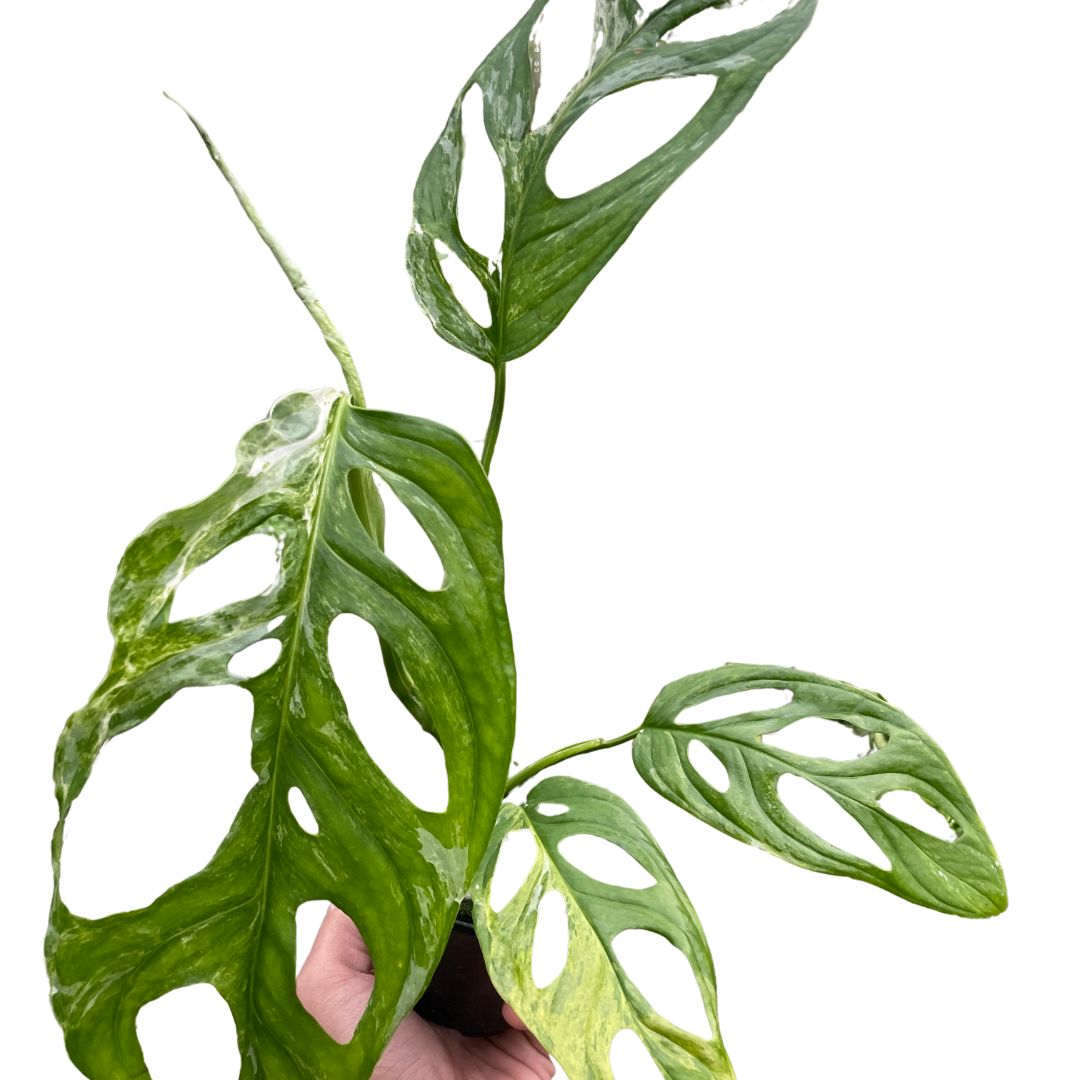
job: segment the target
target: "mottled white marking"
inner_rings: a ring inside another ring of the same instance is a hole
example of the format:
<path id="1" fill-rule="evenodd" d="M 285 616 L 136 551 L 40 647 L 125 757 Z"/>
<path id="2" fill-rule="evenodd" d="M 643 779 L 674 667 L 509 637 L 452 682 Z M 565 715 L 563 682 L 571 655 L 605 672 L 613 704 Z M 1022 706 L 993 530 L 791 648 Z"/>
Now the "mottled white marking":
<path id="1" fill-rule="evenodd" d="M 336 400 L 344 395 L 342 391 L 329 387 L 324 387 L 309 393 L 313 403 L 318 410 L 318 418 L 314 428 L 307 436 L 292 442 L 283 442 L 273 449 L 252 458 L 248 463 L 247 476 L 260 479 L 260 495 L 264 489 L 267 475 L 271 470 L 278 471 L 275 467 L 290 457 L 300 455 L 308 448 L 320 443 L 325 433 L 331 407 Z M 277 402 L 270 413 L 272 417 Z M 251 501 L 249 496 L 243 502 Z"/>
<path id="2" fill-rule="evenodd" d="M 313 845 L 311 850 L 316 859 L 327 873 L 331 881 L 339 881 L 341 876 L 340 869 L 337 865 L 332 865 L 325 856 L 322 849 L 319 845 Z"/>

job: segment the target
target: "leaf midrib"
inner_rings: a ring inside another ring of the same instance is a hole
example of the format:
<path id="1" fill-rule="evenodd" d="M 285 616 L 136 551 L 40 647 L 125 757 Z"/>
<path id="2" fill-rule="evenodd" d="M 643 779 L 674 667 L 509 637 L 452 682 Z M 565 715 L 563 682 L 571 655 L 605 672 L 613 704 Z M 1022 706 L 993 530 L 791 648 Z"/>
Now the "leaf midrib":
<path id="1" fill-rule="evenodd" d="M 325 502 L 326 477 L 334 459 L 343 412 L 341 404 L 346 401 L 345 395 L 341 394 L 331 407 L 334 413 L 326 423 L 326 449 L 315 484 L 315 510 L 312 516 L 302 573 L 302 588 L 296 600 L 292 639 L 289 643 L 288 664 L 285 679 L 286 692 L 282 693 L 278 733 L 270 765 L 271 771 L 264 860 L 262 864 L 262 892 L 259 905 L 260 928 L 251 970 L 248 974 L 248 998 L 254 1001 L 254 986 L 258 952 L 262 945 L 262 934 L 266 926 L 267 896 L 270 886 L 270 855 L 275 814 L 278 809 L 278 782 L 281 772 L 279 765 L 283 754 L 282 747 L 288 714 L 288 702 L 292 700 L 297 652 L 302 631 L 303 613 L 308 609 L 308 598 L 311 592 L 312 566 L 314 559 L 315 543 L 318 538 Z"/>

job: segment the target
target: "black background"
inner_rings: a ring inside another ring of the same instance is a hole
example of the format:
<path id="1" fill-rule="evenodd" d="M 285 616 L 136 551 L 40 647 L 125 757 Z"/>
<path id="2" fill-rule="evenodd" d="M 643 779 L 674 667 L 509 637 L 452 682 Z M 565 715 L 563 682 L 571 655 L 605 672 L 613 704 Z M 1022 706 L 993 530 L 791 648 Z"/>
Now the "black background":
<path id="1" fill-rule="evenodd" d="M 830 4 L 725 136 L 658 204 L 548 342 L 510 367 L 507 410 L 491 476 L 504 514 L 508 599 L 519 672 L 518 759 L 525 763 L 564 742 L 633 728 L 666 681 L 731 659 L 793 665 L 881 690 L 929 730 L 955 761 L 1009 870 L 1012 864 L 1002 771 L 981 705 L 980 665 L 993 661 L 1012 584 L 991 580 L 1007 553 L 989 504 L 1008 474 L 1009 436 L 975 398 L 966 349 L 985 300 L 950 296 L 954 275 L 981 272 L 977 222 L 962 208 L 962 174 L 936 175 L 934 200 L 925 198 L 929 155 L 887 65 L 858 59 L 837 44 L 850 33 Z M 72 449 L 51 519 L 67 567 L 54 578 L 54 607 L 63 629 L 64 713 L 85 701 L 108 661 L 105 594 L 124 544 L 160 512 L 201 497 L 226 479 L 237 439 L 284 391 L 340 380 L 334 361 L 166 90 L 199 115 L 275 234 L 306 273 L 356 355 L 370 404 L 428 416 L 480 438 L 490 402 L 490 369 L 438 341 L 410 298 L 402 258 L 413 179 L 460 85 L 518 12 L 501 18 L 469 10 L 436 12 L 313 55 L 282 26 L 197 41 L 131 81 L 100 74 L 93 110 L 64 119 L 80 254 L 54 272 L 68 317 L 52 328 L 72 364 L 56 406 Z M 741 1077 L 796 1076 L 813 1064 L 836 1076 L 861 1076 L 870 1053 L 878 1075 L 948 1076 L 996 1052 L 1014 998 L 999 972 L 1016 917 L 974 923 L 927 912 L 860 883 L 804 873 L 714 833 L 655 795 L 635 776 L 628 746 L 568 762 L 564 771 L 618 790 L 645 817 L 699 911 L 716 958 L 721 1026 Z M 64 899 L 84 916 L 142 905 L 208 860 L 249 785 L 246 693 L 236 688 L 182 692 L 146 725 L 109 745 L 69 819 Z M 556 150 L 549 178 L 564 196 L 602 181 L 662 143 L 703 102 L 711 81 L 646 85 L 599 104 Z M 332 634 L 332 656 L 348 657 L 347 699 L 382 693 L 379 724 L 363 734 L 381 764 L 418 802 L 437 801 L 441 755 L 388 694 L 370 627 L 344 618 Z M 209 987 L 194 987 L 149 1005 L 138 1021 L 153 1076 L 235 1075 L 229 1010 Z M 670 1020 L 705 1033 L 686 962 L 661 940 L 635 932 L 617 946 L 630 974 Z M 272 540 L 257 537 L 222 555 L 179 588 L 176 617 L 258 591 L 273 578 Z M 470 142 L 460 208 L 465 238 L 494 255 L 500 232 L 501 185 L 473 92 L 464 111 Z M 591 4 L 553 3 L 540 29 L 545 73 L 537 120 L 546 120 L 588 55 Z M 827 839 L 872 858 L 874 849 L 838 808 L 789 781 L 783 798 Z M 423 584 L 438 584 L 438 561 L 405 510 L 389 499 L 388 551 Z M 584 837 L 563 849 L 598 876 L 636 886 L 645 875 Z M 783 745 L 810 753 L 852 755 L 859 744 L 820 721 L 806 720 Z M 558 972 L 566 931 L 549 903 L 542 912 L 539 983 Z M 774 2 L 683 28 L 684 39 L 758 22 Z M 618 1077 L 651 1076 L 653 1067 L 630 1035 L 615 1042 Z M 451 261 L 445 267 L 463 299 L 483 317 L 482 294 Z M 314 903 L 300 910 L 297 947 L 302 960 L 321 913 Z M 962 133 L 948 143 L 961 162 Z"/>

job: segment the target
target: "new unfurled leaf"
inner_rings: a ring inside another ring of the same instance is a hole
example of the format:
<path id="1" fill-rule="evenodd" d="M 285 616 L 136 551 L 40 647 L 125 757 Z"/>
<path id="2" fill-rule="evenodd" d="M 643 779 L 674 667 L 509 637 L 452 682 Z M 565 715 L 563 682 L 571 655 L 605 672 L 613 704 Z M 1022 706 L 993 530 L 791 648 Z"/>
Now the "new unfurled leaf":
<path id="1" fill-rule="evenodd" d="M 570 777 L 551 777 L 532 788 L 524 806 L 504 805 L 473 887 L 475 926 L 494 985 L 574 1080 L 611 1080 L 610 1047 L 617 1032 L 628 1028 L 641 1038 L 666 1080 L 719 1080 L 734 1077 L 717 1026 L 714 967 L 703 929 L 684 890 L 645 824 L 623 800 L 603 788 Z M 638 928 L 662 935 L 686 956 L 700 990 L 713 1037 L 704 1039 L 673 1024 L 649 1005 L 649 986 L 637 987 L 628 977 L 612 945 L 620 932 Z M 582 834 L 598 837 L 620 847 L 647 871 L 655 883 L 643 889 L 603 883 L 568 861 L 558 849 L 563 839 Z M 550 985 L 538 990 L 532 978 L 532 960 L 539 905 L 545 894 L 556 889 L 565 899 L 569 928 L 569 949 L 565 967 Z M 496 913 L 490 906 L 491 883 L 503 837 L 517 829 L 528 829 L 537 844 L 537 860 L 511 902 Z"/>
<path id="2" fill-rule="evenodd" d="M 597 0 L 593 50 L 589 67 L 548 122 L 533 129 L 533 114 L 541 66 L 531 35 L 549 0 L 536 0 L 521 20 L 491 52 L 462 88 L 443 130 L 424 163 L 414 190 L 414 224 L 407 243 L 407 264 L 416 296 L 440 337 L 491 364 L 514 359 L 532 350 L 551 333 L 659 196 L 717 140 L 744 107 L 766 75 L 797 41 L 813 17 L 817 0 L 802 0 L 756 28 L 701 41 L 675 42 L 664 38 L 694 15 L 724 4 L 711 0 L 672 0 L 646 17 L 636 0 Z M 707 101 L 676 135 L 632 167 L 587 192 L 571 198 L 557 198 L 546 181 L 546 168 L 558 144 L 588 109 L 612 94 L 652 80 L 694 76 L 713 77 L 716 85 Z M 466 148 L 462 136 L 462 104 L 474 84 L 483 90 L 484 129 L 501 163 L 505 193 L 504 228 L 501 252 L 480 253 L 460 233 L 458 201 Z M 439 243 L 459 257 L 485 288 L 492 324 L 482 328 L 457 300 L 440 266 Z"/>
<path id="3" fill-rule="evenodd" d="M 177 987 L 206 981 L 223 995 L 236 1022 L 244 1078 L 354 1080 L 368 1076 L 393 1031 L 420 994 L 442 950 L 461 897 L 485 849 L 502 798 L 514 728 L 514 665 L 504 604 L 500 514 L 485 476 L 470 446 L 453 431 L 427 420 L 352 407 L 337 391 L 290 394 L 242 438 L 234 472 L 213 496 L 156 520 L 126 551 L 111 592 L 109 614 L 116 645 L 108 674 L 87 705 L 71 717 L 57 748 L 55 778 L 60 815 L 53 848 L 56 883 L 46 949 L 55 1005 L 72 1060 L 91 1080 L 133 1080 L 147 1075 L 134 1023 L 142 1005 Z M 240 683 L 254 697 L 252 787 L 212 862 L 143 909 L 92 921 L 65 906 L 60 864 L 64 823 L 104 743 L 145 721 L 181 687 Z M 343 612 L 371 622 L 392 654 L 445 754 L 450 798 L 445 814 L 420 811 L 395 788 L 369 756 L 351 724 L 326 653 L 330 624 Z M 295 913 L 301 902 L 327 898 L 351 916 L 371 950 L 376 975 L 374 993 L 350 1045 L 337 1045 L 304 1010 L 295 994 Z M 268 591 L 197 618 L 169 622 L 171 600 L 182 578 L 238 540 L 256 533 L 272 534 L 281 542 L 280 573 Z M 378 474 L 416 517 L 442 559 L 446 580 L 437 592 L 418 587 L 380 548 L 382 508 L 371 477 Z M 232 656 L 268 636 L 282 641 L 280 657 L 267 671 L 246 681 L 229 673 Z M 318 824 L 317 836 L 305 832 L 290 813 L 288 793 L 299 787 Z"/>
<path id="4" fill-rule="evenodd" d="M 720 831 L 807 868 L 866 881 L 921 905 L 960 916 L 985 917 L 999 914 L 1007 905 L 1005 882 L 994 848 L 968 795 L 944 753 L 919 726 L 877 694 L 796 669 L 730 664 L 672 682 L 656 698 L 633 745 L 634 763 L 642 777 L 663 796 Z M 801 777 L 823 790 L 861 825 L 890 861 L 892 869 L 884 869 L 826 842 L 790 812 L 779 797 L 777 783 L 784 774 Z M 825 718 L 870 736 L 877 750 L 844 762 L 805 756 L 763 743 L 762 737 L 809 717 Z M 793 694 L 790 704 L 701 723 L 677 723 L 682 710 L 741 691 L 765 688 L 785 689 Z M 957 835 L 951 842 L 935 837 L 887 812 L 878 801 L 890 791 L 913 791 L 948 820 Z M 689 762 L 689 746 L 698 740 L 723 763 L 730 785 L 721 793 Z"/>

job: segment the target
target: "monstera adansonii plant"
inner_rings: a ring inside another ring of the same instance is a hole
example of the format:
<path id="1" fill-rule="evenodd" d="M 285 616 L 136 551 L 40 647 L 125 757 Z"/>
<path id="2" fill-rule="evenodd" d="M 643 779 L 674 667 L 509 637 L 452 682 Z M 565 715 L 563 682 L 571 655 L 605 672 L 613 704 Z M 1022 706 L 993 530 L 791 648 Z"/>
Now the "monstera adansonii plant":
<path id="1" fill-rule="evenodd" d="M 574 1080 L 611 1077 L 610 1042 L 624 1028 L 637 1033 L 667 1080 L 734 1076 L 717 1025 L 715 975 L 709 946 L 689 899 L 645 824 L 620 797 L 582 780 L 550 775 L 515 803 L 512 792 L 564 759 L 630 741 L 640 778 L 667 799 L 715 829 L 808 869 L 856 878 L 941 912 L 981 919 L 1005 910 L 1003 873 L 975 808 L 942 750 L 917 724 L 875 692 L 792 668 L 730 664 L 685 677 L 662 688 L 641 722 L 621 737 L 567 746 L 510 777 L 515 718 L 515 664 L 505 600 L 500 511 L 487 475 L 499 430 L 508 365 L 550 335 L 656 199 L 723 133 L 810 23 L 817 0 L 799 0 L 755 28 L 698 41 L 683 23 L 718 3 L 674 0 L 646 14 L 635 0 L 596 0 L 595 33 L 589 67 L 546 124 L 532 123 L 541 66 L 534 31 L 548 0 L 536 0 L 465 83 L 417 178 L 406 262 L 417 300 L 440 336 L 494 368 L 494 404 L 481 458 L 460 435 L 435 421 L 368 408 L 349 350 L 299 271 L 265 227 L 204 129 L 192 119 L 213 159 L 341 362 L 348 389 L 289 393 L 241 438 L 232 475 L 206 499 L 158 518 L 127 547 L 108 600 L 115 650 L 105 679 L 65 727 L 54 758 L 59 817 L 53 844 L 54 889 L 46 950 L 55 1011 L 72 1061 L 92 1080 L 148 1077 L 134 1022 L 141 1006 L 175 988 L 205 981 L 227 1001 L 236 1025 L 243 1078 L 364 1080 L 433 975 L 463 897 L 471 893 L 477 935 L 494 985 Z M 211 862 L 140 910 L 87 920 L 64 905 L 61 871 L 64 823 L 104 744 L 142 723 L 182 687 L 238 684 L 253 696 L 252 765 L 257 778 Z M 328 628 L 342 612 L 358 615 L 379 634 L 388 684 L 445 755 L 450 797 L 444 813 L 421 811 L 387 779 L 355 733 L 328 661 Z M 677 134 L 632 167 L 581 195 L 560 199 L 547 184 L 546 167 L 561 139 L 590 108 L 611 95 L 654 79 L 711 77 L 712 94 Z M 351 1042 L 334 1042 L 302 1007 L 295 991 L 295 912 L 311 899 L 329 900 L 352 918 L 370 949 L 378 980 Z M 712 1035 L 692 1035 L 658 1014 L 619 963 L 612 940 L 628 928 L 659 933 L 686 956 L 700 988 Z M 185 577 L 242 538 L 268 533 L 279 541 L 279 570 L 269 591 L 196 618 L 170 619 L 173 596 Z M 505 192 L 503 238 L 498 252 L 477 251 L 458 227 L 458 194 L 463 164 L 462 103 L 473 86 L 481 88 L 485 132 L 500 161 Z M 856 820 L 888 858 L 887 870 L 831 845 L 802 823 L 777 796 L 785 773 L 806 779 Z M 374 476 L 405 504 L 435 547 L 446 573 L 439 589 L 423 589 L 385 554 L 383 506 Z M 846 761 L 801 756 L 762 739 L 807 717 L 823 718 L 867 737 L 868 753 Z M 588 833 L 623 848 L 654 880 L 644 889 L 605 884 L 563 858 L 561 840 Z M 565 899 L 569 931 L 568 962 L 554 982 L 540 990 L 529 973 L 539 901 L 553 889 Z M 488 897 L 501 842 L 518 829 L 535 839 L 536 861 L 512 900 L 495 912 Z M 786 705 L 702 722 L 679 723 L 684 709 L 760 687 L 789 692 Z M 888 813 L 879 800 L 895 791 L 914 792 L 947 820 L 956 836 L 945 842 Z M 453 254 L 477 277 L 490 305 L 490 325 L 481 326 L 459 302 L 441 266 Z M 281 643 L 278 660 L 254 678 L 231 673 L 232 657 L 268 637 Z M 723 764 L 729 783 L 720 791 L 690 763 L 695 741 Z M 302 829 L 288 807 L 292 788 L 299 789 L 318 822 L 316 836 Z"/>

